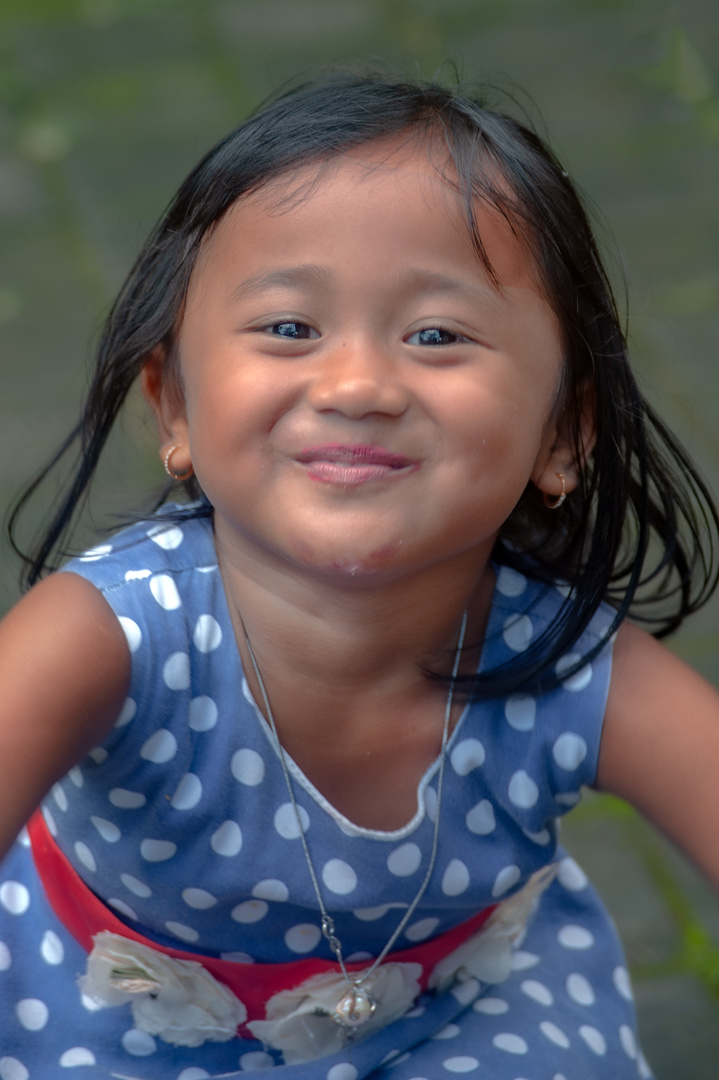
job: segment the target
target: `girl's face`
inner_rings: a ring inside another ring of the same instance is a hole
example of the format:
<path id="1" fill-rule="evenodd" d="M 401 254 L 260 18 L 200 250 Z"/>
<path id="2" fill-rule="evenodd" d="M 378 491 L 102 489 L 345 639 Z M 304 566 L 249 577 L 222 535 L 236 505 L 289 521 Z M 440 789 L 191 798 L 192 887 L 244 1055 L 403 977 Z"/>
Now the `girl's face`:
<path id="1" fill-rule="evenodd" d="M 216 540 L 227 552 L 282 561 L 315 574 L 377 581 L 465 557 L 487 559 L 497 532 L 531 480 L 556 495 L 571 457 L 553 425 L 563 363 L 558 324 L 541 293 L 528 249 L 495 210 L 478 207 L 479 228 L 501 289 L 491 284 L 470 243 L 460 200 L 429 164 L 426 148 L 372 145 L 338 157 L 324 170 L 304 168 L 237 202 L 206 241 L 191 281 L 178 340 L 182 401 L 158 390 L 154 400 L 169 439 L 189 450 L 196 475 L 215 509 Z M 185 467 L 182 454 L 176 455 L 172 467 Z"/>

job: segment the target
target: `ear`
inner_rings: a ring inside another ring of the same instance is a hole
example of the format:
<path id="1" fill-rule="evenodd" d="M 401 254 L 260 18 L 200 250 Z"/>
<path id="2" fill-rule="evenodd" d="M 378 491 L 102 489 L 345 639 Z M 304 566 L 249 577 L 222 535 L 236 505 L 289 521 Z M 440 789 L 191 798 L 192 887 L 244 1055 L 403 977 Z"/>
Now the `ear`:
<path id="1" fill-rule="evenodd" d="M 542 494 L 554 500 L 576 489 L 584 464 L 593 450 L 596 440 L 595 399 L 592 387 L 587 387 L 583 393 L 578 428 L 572 423 L 566 407 L 562 407 L 550 425 L 531 477 L 532 481 Z"/>
<path id="2" fill-rule="evenodd" d="M 169 371 L 166 347 L 158 345 L 149 355 L 141 371 L 140 378 L 141 389 L 146 400 L 152 409 L 157 423 L 160 445 L 159 452 L 160 458 L 164 461 L 169 450 L 176 446 L 174 458 L 176 468 L 185 471 L 190 465 L 190 456 L 188 430 L 182 391 L 173 372 Z"/>

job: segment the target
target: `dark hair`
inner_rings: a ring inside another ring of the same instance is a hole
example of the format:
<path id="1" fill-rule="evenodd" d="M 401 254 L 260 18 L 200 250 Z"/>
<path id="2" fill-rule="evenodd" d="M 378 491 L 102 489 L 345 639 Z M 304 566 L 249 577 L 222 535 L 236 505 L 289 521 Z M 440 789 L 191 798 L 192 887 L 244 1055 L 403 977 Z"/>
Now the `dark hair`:
<path id="1" fill-rule="evenodd" d="M 9 525 L 13 543 L 18 515 L 36 488 L 77 440 L 80 446 L 78 467 L 37 549 L 25 557 L 27 585 L 55 566 L 121 405 L 152 349 L 162 344 L 172 364 L 173 336 L 201 241 L 235 201 L 302 163 L 322 163 L 354 147 L 383 138 L 419 139 L 444 152 L 433 154 L 438 169 L 464 200 L 468 226 L 479 259 L 492 275 L 476 220 L 477 201 L 494 206 L 527 239 L 538 269 L 538 277 L 562 331 L 565 361 L 560 408 L 573 435 L 580 465 L 579 485 L 557 514 L 549 513 L 531 483 L 497 538 L 495 560 L 544 581 L 569 583 L 573 592 L 548 630 L 510 664 L 472 679 L 468 689 L 484 697 L 524 686 L 550 686 L 556 662 L 574 643 L 603 600 L 617 608 L 607 638 L 629 611 L 659 636 L 670 632 L 707 599 L 717 582 L 711 540 L 719 525 L 709 491 L 682 448 L 642 398 L 627 361 L 626 344 L 609 281 L 601 262 L 585 210 L 565 171 L 527 122 L 486 107 L 477 93 L 366 72 L 331 73 L 279 95 L 221 141 L 193 170 L 145 244 L 107 320 L 99 346 L 95 373 L 79 424 L 15 508 Z M 593 396 L 596 445 L 586 461 L 582 458 L 579 435 L 580 413 L 589 388 Z M 185 513 L 212 513 L 207 501 L 201 504 Z M 193 480 L 186 485 L 188 495 L 203 498 Z M 600 645 L 577 662 L 577 669 L 598 650 Z"/>

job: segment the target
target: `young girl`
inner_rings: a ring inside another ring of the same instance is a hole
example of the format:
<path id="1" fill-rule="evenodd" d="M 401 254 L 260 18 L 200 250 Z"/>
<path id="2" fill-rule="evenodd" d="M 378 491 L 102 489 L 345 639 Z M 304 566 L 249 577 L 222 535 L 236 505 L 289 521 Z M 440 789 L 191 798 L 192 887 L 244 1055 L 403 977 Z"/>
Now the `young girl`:
<path id="1" fill-rule="evenodd" d="M 227 137 L 192 172 L 145 247 L 108 321 L 81 426 L 81 461 L 74 481 L 31 562 L 30 583 L 52 568 L 122 400 L 137 377 L 158 421 L 161 461 L 190 497 L 113 536 L 34 587 L 0 627 L 0 837 L 8 854 L 0 875 L 1 1080 L 67 1076 L 189 1080 L 273 1068 L 286 1077 L 349 1080 L 388 1074 L 406 1080 L 465 1073 L 500 1080 L 651 1077 L 636 1041 L 630 982 L 611 922 L 579 866 L 558 847 L 558 821 L 588 785 L 624 796 L 683 847 L 719 885 L 719 809 L 714 762 L 719 754 L 719 699 L 712 689 L 624 616 L 638 613 L 659 633 L 673 628 L 709 594 L 714 578 L 703 537 L 717 517 L 687 458 L 642 401 L 627 364 L 623 335 L 586 218 L 567 176 L 538 138 L 516 121 L 441 87 L 354 75 L 328 77 L 277 99 Z"/>

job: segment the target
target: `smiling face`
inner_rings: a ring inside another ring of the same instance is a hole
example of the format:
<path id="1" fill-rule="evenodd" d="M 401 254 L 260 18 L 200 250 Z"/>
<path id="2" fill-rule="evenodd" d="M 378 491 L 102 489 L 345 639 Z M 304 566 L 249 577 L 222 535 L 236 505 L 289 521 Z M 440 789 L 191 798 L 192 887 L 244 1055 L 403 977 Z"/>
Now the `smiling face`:
<path id="1" fill-rule="evenodd" d="M 572 482 L 569 452 L 553 424 L 563 361 L 556 318 L 541 293 L 530 253 L 500 214 L 479 208 L 478 227 L 501 288 L 492 285 L 470 244 L 462 203 L 429 163 L 426 150 L 412 146 L 368 146 L 336 158 L 322 171 L 309 166 L 237 202 L 205 242 L 190 285 L 177 342 L 182 400 L 161 389 L 161 375 L 149 364 L 145 384 L 169 442 L 181 444 L 172 465 L 179 472 L 189 460 L 214 509 L 217 545 L 229 555 L 275 561 L 315 574 L 376 580 L 469 557 L 484 565 L 496 535 L 531 479 L 552 495 L 560 492 L 559 470 Z"/>

